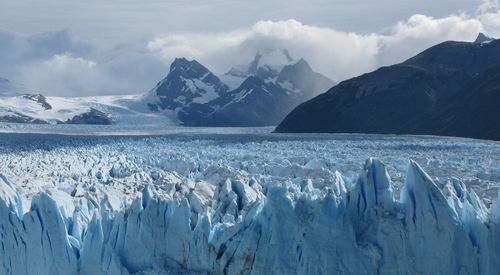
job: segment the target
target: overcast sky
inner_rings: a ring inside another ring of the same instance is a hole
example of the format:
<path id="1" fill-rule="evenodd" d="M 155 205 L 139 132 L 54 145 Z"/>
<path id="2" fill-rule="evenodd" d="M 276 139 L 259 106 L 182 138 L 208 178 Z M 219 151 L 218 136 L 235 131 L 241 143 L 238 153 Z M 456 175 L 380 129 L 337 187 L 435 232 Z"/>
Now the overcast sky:
<path id="1" fill-rule="evenodd" d="M 256 52 L 271 48 L 287 48 L 294 58 L 304 57 L 314 69 L 338 81 L 372 70 L 380 66 L 399 62 L 434 44 L 447 40 L 473 41 L 479 30 L 500 38 L 500 14 L 497 0 L 411 0 L 331 0 L 287 1 L 265 0 L 243 1 L 209 0 L 202 1 L 102 0 L 75 1 L 71 0 L 0 0 L 0 76 L 22 84 L 29 90 L 56 95 L 89 95 L 144 92 L 152 88 L 167 72 L 172 58 L 182 56 L 196 59 L 216 73 L 224 73 L 233 65 L 248 63 Z"/>

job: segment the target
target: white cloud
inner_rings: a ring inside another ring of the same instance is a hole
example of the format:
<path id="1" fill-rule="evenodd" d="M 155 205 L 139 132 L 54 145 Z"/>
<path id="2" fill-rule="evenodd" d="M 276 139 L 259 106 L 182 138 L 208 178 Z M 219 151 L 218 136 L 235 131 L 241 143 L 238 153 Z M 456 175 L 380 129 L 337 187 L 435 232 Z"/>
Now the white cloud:
<path id="1" fill-rule="evenodd" d="M 381 49 L 378 59 L 377 66 L 393 64 L 400 62 L 438 43 L 449 40 L 462 41 L 473 41 L 484 28 L 482 23 L 477 19 L 468 17 L 467 15 L 453 15 L 443 18 L 434 18 L 423 15 L 415 15 L 403 22 L 399 22 L 385 34 L 379 36 L 379 46 Z"/>
<path id="2" fill-rule="evenodd" d="M 484 0 L 480 1 L 483 2 L 479 6 L 477 10 L 477 13 L 482 14 L 488 13 L 492 11 L 498 10 L 499 6 L 499 1 L 497 0 Z"/>
<path id="3" fill-rule="evenodd" d="M 74 57 L 69 53 L 64 53 L 62 54 L 58 54 L 54 55 L 51 59 L 44 61 L 43 64 L 49 69 L 61 72 L 67 71 L 68 69 L 73 68 L 77 70 L 82 70 L 80 69 L 87 70 L 92 69 L 97 66 L 96 62 L 79 57 Z"/>
<path id="4" fill-rule="evenodd" d="M 48 32 L 25 36 L 0 30 L 0 76 L 22 84 L 28 92 L 38 92 L 53 95 L 80 96 L 104 94 L 131 93 L 140 93 L 153 86 L 164 74 L 168 67 L 156 55 L 145 49 L 145 43 L 122 45 L 109 48 L 98 47 L 75 39 L 68 30 Z"/>
<path id="5" fill-rule="evenodd" d="M 345 33 L 326 28 L 305 25 L 295 20 L 288 20 L 284 21 L 259 21 L 247 30 L 237 30 L 229 32 L 213 33 L 178 33 L 156 38 L 147 45 L 151 51 L 158 52 L 167 63 L 176 57 L 186 57 L 198 60 L 205 65 L 219 73 L 223 73 L 233 65 L 249 62 L 257 52 L 271 48 L 287 48 L 294 57 L 304 57 L 322 71 L 330 75 L 335 74 L 344 76 L 354 71 L 359 72 L 373 67 L 373 59 L 377 51 L 377 37 L 373 35 L 358 35 L 354 33 Z M 335 60 L 335 67 L 331 66 L 328 61 Z"/>
<path id="6" fill-rule="evenodd" d="M 256 23 L 249 29 L 242 29 L 229 32 L 209 33 L 177 33 L 156 38 L 147 44 L 149 49 L 160 54 L 164 60 L 168 61 L 181 56 L 196 59 L 219 73 L 225 72 L 231 65 L 248 62 L 256 52 L 270 48 L 287 48 L 295 58 L 303 57 L 310 62 L 315 69 L 337 80 L 345 79 L 374 69 L 379 66 L 391 64 L 402 61 L 433 45 L 446 40 L 458 40 L 471 41 L 476 37 L 479 31 L 483 31 L 484 27 L 480 18 L 473 18 L 461 13 L 461 15 L 453 15 L 443 18 L 434 18 L 423 15 L 413 15 L 407 21 L 399 22 L 392 27 L 381 33 L 360 34 L 304 24 L 295 20 L 273 21 L 260 21 Z M 491 23 L 500 16 L 492 16 Z"/>
<path id="7" fill-rule="evenodd" d="M 34 62 L 22 65 L 19 76 L 23 81 L 24 87 L 33 92 L 40 92 L 46 94 L 64 96 L 84 96 L 110 94 L 140 93 L 153 86 L 166 69 L 163 65 L 145 55 L 135 53 L 119 55 L 119 58 L 113 58 L 105 63 L 99 63 L 95 61 L 75 56 L 69 53 L 57 54 L 50 58 L 41 62 Z"/>
<path id="8" fill-rule="evenodd" d="M 98 67 L 96 62 L 79 57 L 75 57 L 68 53 L 54 55 L 52 58 L 41 62 L 35 62 L 23 65 L 21 78 L 24 80 L 24 85 L 30 89 L 37 89 L 34 91 L 41 91 L 53 95 L 73 96 L 78 95 L 87 95 L 97 91 L 104 85 L 106 85 L 106 76 Z"/>
<path id="9" fill-rule="evenodd" d="M 303 23 L 298 20 L 261 20 L 246 28 L 241 27 L 217 32 L 174 32 L 152 38 L 148 36 L 130 39 L 127 43 L 114 46 L 110 42 L 113 36 L 107 38 L 106 43 L 77 39 L 67 30 L 40 33 L 35 35 L 21 35 L 0 30 L 0 77 L 5 77 L 23 84 L 32 92 L 39 91 L 47 94 L 70 95 L 90 95 L 112 93 L 135 93 L 144 92 L 153 87 L 167 72 L 171 61 L 176 57 L 184 57 L 196 59 L 216 73 L 224 73 L 233 65 L 248 63 L 258 51 L 274 48 L 286 48 L 294 58 L 304 57 L 314 69 L 338 81 L 364 73 L 382 66 L 400 62 L 431 46 L 446 40 L 472 41 L 480 30 L 500 38 L 500 12 L 497 0 L 485 0 L 477 10 L 443 17 L 434 17 L 422 15 L 413 15 L 382 30 L 366 33 L 348 32 L 329 27 L 324 22 L 320 26 Z"/>
<path id="10" fill-rule="evenodd" d="M 481 14 L 479 17 L 487 34 L 495 37 L 498 38 L 500 37 L 500 11 L 492 11 L 492 12 Z"/>

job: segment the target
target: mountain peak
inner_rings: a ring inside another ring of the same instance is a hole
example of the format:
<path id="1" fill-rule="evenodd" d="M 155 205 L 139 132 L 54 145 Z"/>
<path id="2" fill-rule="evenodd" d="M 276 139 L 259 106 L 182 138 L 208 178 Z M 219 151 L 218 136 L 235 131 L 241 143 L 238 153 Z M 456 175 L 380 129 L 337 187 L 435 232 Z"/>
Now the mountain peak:
<path id="1" fill-rule="evenodd" d="M 290 65 L 290 66 L 294 66 L 310 70 L 312 71 L 312 69 L 309 64 L 304 58 L 300 58 L 296 63 Z"/>
<path id="2" fill-rule="evenodd" d="M 275 82 L 282 87 L 296 94 L 308 99 L 319 94 L 320 93 L 325 91 L 335 85 L 335 82 L 324 76 L 314 71 L 305 59 L 301 58 L 297 62 L 284 66 L 280 72 Z"/>
<path id="3" fill-rule="evenodd" d="M 481 32 L 480 32 L 477 37 L 474 43 L 478 44 L 482 44 L 492 42 L 490 41 L 496 40 L 493 38 L 488 36 Z"/>
<path id="4" fill-rule="evenodd" d="M 301 58 L 297 62 L 284 66 L 282 70 L 281 70 L 279 74 L 278 81 L 282 81 L 284 77 L 285 78 L 288 79 L 292 81 L 296 78 L 300 78 L 301 76 L 306 74 L 309 75 L 314 74 L 314 72 L 308 63 L 305 59 Z"/>
<path id="5" fill-rule="evenodd" d="M 286 49 L 265 49 L 267 50 L 262 50 L 258 52 L 249 67 L 249 72 L 253 72 L 253 73 L 257 71 L 259 67 L 267 66 L 268 67 L 278 71 L 283 67 L 293 62 L 293 59 L 289 53 Z"/>
<path id="6" fill-rule="evenodd" d="M 209 70 L 206 68 L 201 64 L 195 60 L 189 60 L 185 58 L 181 57 L 183 58 L 175 58 L 170 67 L 170 72 L 172 72 L 178 69 L 184 72 L 191 71 L 197 72 L 201 72 L 205 73 Z"/>
<path id="7" fill-rule="evenodd" d="M 183 57 L 179 57 L 181 58 L 175 58 L 173 62 L 171 63 L 171 67 L 183 67 L 189 65 L 191 61 L 190 61 Z"/>
<path id="8" fill-rule="evenodd" d="M 229 89 L 224 83 L 204 66 L 195 60 L 189 60 L 185 58 L 177 58 L 171 63 L 170 71 L 166 77 L 159 82 L 151 92 L 156 96 L 159 101 L 150 104 L 151 110 L 157 108 L 174 110 L 177 108 L 189 107 L 192 103 L 200 104 L 204 104 L 218 97 Z"/>
<path id="9" fill-rule="evenodd" d="M 270 49 L 262 50 L 258 51 L 254 58 L 249 64 L 236 66 L 231 68 L 226 74 L 238 77 L 247 77 L 251 75 L 256 75 L 259 71 L 262 72 L 263 70 L 268 71 L 273 71 L 277 74 L 284 66 L 291 64 L 294 60 L 286 49 Z"/>

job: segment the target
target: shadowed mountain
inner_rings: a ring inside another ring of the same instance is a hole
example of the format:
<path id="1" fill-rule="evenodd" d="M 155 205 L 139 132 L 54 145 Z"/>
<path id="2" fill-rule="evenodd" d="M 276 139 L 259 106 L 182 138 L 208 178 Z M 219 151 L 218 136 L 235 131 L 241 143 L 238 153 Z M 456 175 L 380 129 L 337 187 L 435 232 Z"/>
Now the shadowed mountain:
<path id="1" fill-rule="evenodd" d="M 356 133 L 407 134 L 425 134 L 456 135 L 468 137 L 500 139 L 500 135 L 490 134 L 498 132 L 499 124 L 495 124 L 493 119 L 477 121 L 481 116 L 469 117 L 470 125 L 461 125 L 465 128 L 459 131 L 460 123 L 457 119 L 463 117 L 460 113 L 466 110 L 455 106 L 466 105 L 483 114 L 477 107 L 490 104 L 481 100 L 496 100 L 494 84 L 488 87 L 488 96 L 480 97 L 477 91 L 482 88 L 482 82 L 486 78 L 493 82 L 498 79 L 491 76 L 492 72 L 486 72 L 491 67 L 500 63 L 500 40 L 485 39 L 480 35 L 474 43 L 448 41 L 435 46 L 400 64 L 381 68 L 375 71 L 342 82 L 328 91 L 300 105 L 290 113 L 276 129 L 277 132 L 311 132 Z M 499 117 L 500 112 L 492 109 L 488 115 Z M 474 108 L 466 101 L 475 102 Z M 480 124 L 482 130 L 476 129 Z M 497 107 L 500 102 L 496 101 Z"/>
<path id="2" fill-rule="evenodd" d="M 430 119 L 439 122 L 436 133 L 446 135 L 471 137 L 500 140 L 500 113 L 499 109 L 500 103 L 500 63 L 480 75 L 473 81 L 463 88 L 459 94 L 464 96 L 458 96 L 451 100 L 450 104 L 446 107 L 432 115 Z M 416 130 L 429 131 L 425 124 L 420 126 L 421 128 Z"/>

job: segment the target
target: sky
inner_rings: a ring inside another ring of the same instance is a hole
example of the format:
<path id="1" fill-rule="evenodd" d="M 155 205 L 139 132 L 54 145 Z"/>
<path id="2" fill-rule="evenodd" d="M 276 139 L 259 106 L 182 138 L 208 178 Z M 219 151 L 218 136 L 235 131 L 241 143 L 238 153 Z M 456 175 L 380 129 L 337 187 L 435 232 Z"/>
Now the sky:
<path id="1" fill-rule="evenodd" d="M 66 0 L 0 0 L 0 76 L 23 85 L 27 91 L 52 95 L 77 96 L 142 93 L 149 90 L 168 73 L 170 63 L 176 57 L 195 59 L 217 74 L 222 74 L 235 65 L 249 63 L 257 52 L 274 48 L 286 48 L 295 59 L 305 58 L 315 70 L 338 82 L 384 66 L 400 62 L 435 44 L 448 40 L 473 41 L 480 31 L 494 37 L 500 37 L 500 12 L 498 0 L 329 0 L 289 1 L 263 0 L 246 1 L 210 0 L 199 1 L 189 0 L 160 1 L 156 0 L 88 0 L 84 1 Z"/>

